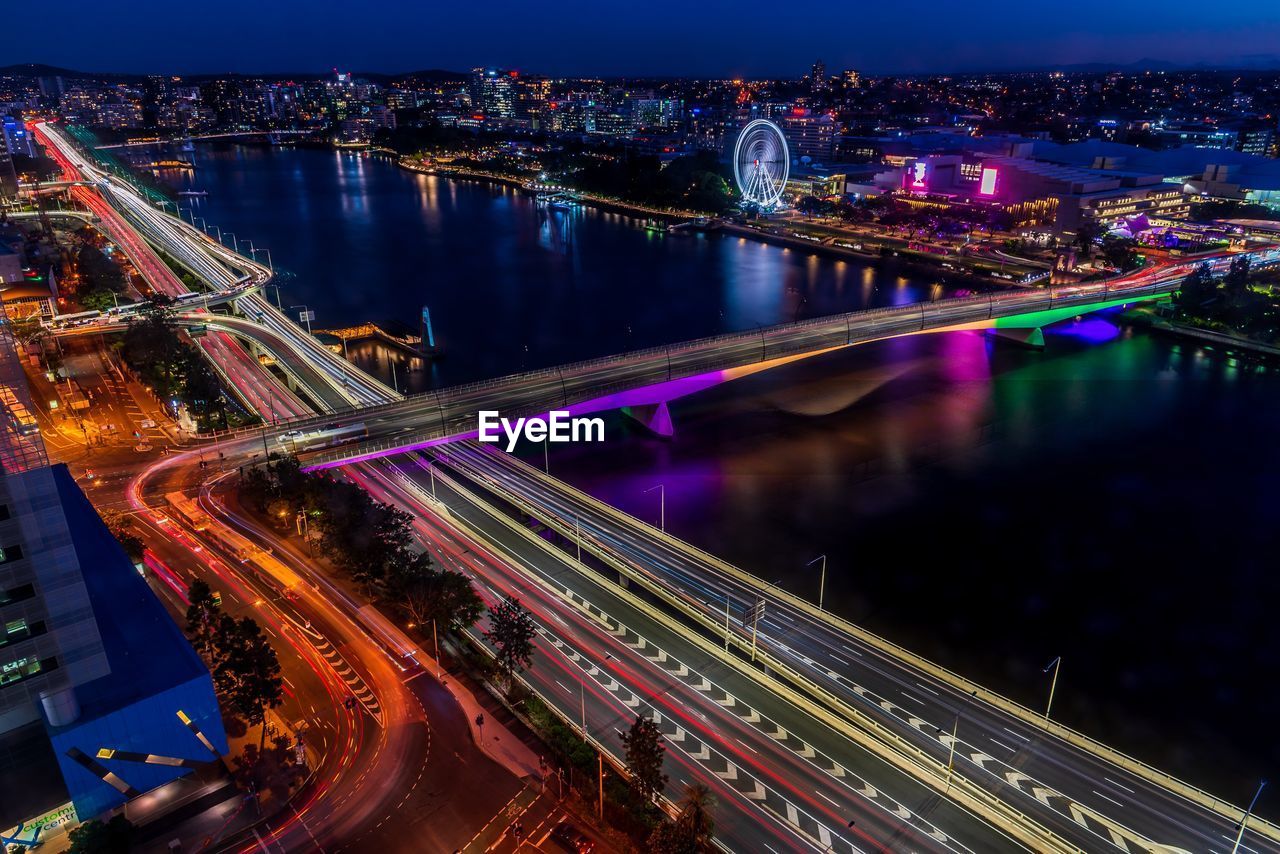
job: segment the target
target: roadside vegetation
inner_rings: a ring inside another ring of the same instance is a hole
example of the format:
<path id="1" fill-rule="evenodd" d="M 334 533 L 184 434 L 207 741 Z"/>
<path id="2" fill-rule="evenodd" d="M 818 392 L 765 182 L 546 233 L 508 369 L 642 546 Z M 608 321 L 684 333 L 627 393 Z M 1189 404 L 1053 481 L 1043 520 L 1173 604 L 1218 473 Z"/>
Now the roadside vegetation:
<path id="1" fill-rule="evenodd" d="M 163 401 L 176 400 L 186 405 L 200 430 L 229 427 L 226 401 L 221 382 L 196 346 L 186 340 L 173 319 L 168 300 L 154 297 L 151 306 L 130 322 L 117 345 L 120 356 L 133 372 Z"/>
<path id="2" fill-rule="evenodd" d="M 1177 320 L 1192 326 L 1237 335 L 1270 344 L 1280 341 L 1280 274 L 1270 271 L 1262 273 L 1253 270 L 1249 256 L 1241 255 L 1233 258 L 1228 270 L 1221 276 L 1214 275 L 1208 264 L 1201 265 L 1186 278 L 1174 299 Z"/>
<path id="3" fill-rule="evenodd" d="M 458 635 L 478 622 L 484 614 L 484 604 L 465 575 L 445 568 L 438 568 L 426 553 L 413 550 L 412 516 L 376 500 L 356 484 L 321 473 L 304 473 L 294 457 L 283 457 L 245 471 L 240 480 L 239 499 L 281 533 L 305 530 L 309 546 L 358 585 L 369 598 L 385 602 L 410 625 L 428 627 L 433 621 L 438 632 Z M 514 667 L 520 660 L 513 633 L 510 661 Z"/>

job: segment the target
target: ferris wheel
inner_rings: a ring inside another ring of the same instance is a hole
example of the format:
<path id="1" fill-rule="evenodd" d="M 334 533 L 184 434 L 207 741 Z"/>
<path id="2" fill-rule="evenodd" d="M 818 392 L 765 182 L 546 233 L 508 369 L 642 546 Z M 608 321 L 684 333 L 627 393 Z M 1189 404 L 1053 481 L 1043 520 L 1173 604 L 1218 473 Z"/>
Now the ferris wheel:
<path id="1" fill-rule="evenodd" d="M 756 205 L 762 209 L 769 210 L 781 207 L 783 193 L 789 172 L 789 151 L 782 130 L 774 123 L 765 119 L 757 119 L 748 123 L 739 134 L 734 151 L 734 176 L 744 202 Z"/>

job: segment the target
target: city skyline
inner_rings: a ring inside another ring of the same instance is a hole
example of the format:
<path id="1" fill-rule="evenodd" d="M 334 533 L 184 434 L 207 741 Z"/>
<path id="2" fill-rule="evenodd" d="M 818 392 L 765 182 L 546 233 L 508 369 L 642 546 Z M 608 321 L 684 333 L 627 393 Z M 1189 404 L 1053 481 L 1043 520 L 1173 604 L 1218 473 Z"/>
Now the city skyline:
<path id="1" fill-rule="evenodd" d="M 985 16 L 954 17 L 940 0 L 922 0 L 906 15 L 897 6 L 852 10 L 839 4 L 821 4 L 795 25 L 810 36 L 760 46 L 758 22 L 777 15 L 759 0 L 641 16 L 625 23 L 591 14 L 591 4 L 573 0 L 557 8 L 555 14 L 510 3 L 491 8 L 493 25 L 477 29 L 468 8 L 399 9 L 384 3 L 373 13 L 353 20 L 339 3 L 275 4 L 266 9 L 240 0 L 229 0 L 214 20 L 180 11 L 157 15 L 145 7 L 127 9 L 103 22 L 75 18 L 62 24 L 56 43 L 35 43 L 14 59 L 89 72 L 192 74 L 320 72 L 332 67 L 391 74 L 427 69 L 461 71 L 477 65 L 496 65 L 561 76 L 729 78 L 792 77 L 820 57 L 832 71 L 853 67 L 873 74 L 961 73 L 1108 67 L 1275 69 L 1280 66 L 1280 21 L 1260 20 L 1268 7 L 1260 0 L 1248 0 L 1217 9 L 1214 18 L 1189 31 L 1179 23 L 1202 8 L 1190 0 L 1170 0 L 1156 18 L 1144 7 L 1126 7 L 1090 0 L 1075 5 L 1069 18 L 1044 7 L 1005 10 L 996 22 Z M 41 23 L 34 7 L 9 13 L 16 31 L 33 32 Z M 149 45 L 146 52 L 121 52 L 120 45 L 140 41 Z M 395 15 L 399 25 L 387 33 L 384 16 Z"/>

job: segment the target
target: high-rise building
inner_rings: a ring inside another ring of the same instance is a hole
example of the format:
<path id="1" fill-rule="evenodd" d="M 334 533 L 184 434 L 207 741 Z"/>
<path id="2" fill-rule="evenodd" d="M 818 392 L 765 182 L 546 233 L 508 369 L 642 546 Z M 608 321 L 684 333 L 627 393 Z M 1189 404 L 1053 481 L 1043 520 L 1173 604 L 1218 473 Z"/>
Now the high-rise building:
<path id="1" fill-rule="evenodd" d="M 817 93 L 823 92 L 827 90 L 829 86 L 829 80 L 827 76 L 825 64 L 820 58 L 812 65 L 810 80 L 810 87 L 812 92 Z"/>
<path id="2" fill-rule="evenodd" d="M 836 123 L 830 115 L 802 109 L 794 109 L 788 114 L 781 116 L 778 120 L 782 127 L 789 147 L 793 155 L 800 158 L 807 157 L 815 162 L 822 163 L 831 162 L 834 157 L 836 136 Z"/>
<path id="3" fill-rule="evenodd" d="M 841 77 L 843 85 L 846 91 L 852 91 L 861 88 L 862 82 L 860 72 L 852 69 L 844 70 Z"/>
<path id="4" fill-rule="evenodd" d="M 483 112 L 486 117 L 510 119 L 514 117 L 514 83 L 520 77 L 517 71 L 492 68 L 474 68 L 472 74 L 470 89 L 473 108 Z"/>
<path id="5" fill-rule="evenodd" d="M 32 136 L 27 130 L 25 124 L 20 117 L 8 115 L 2 118 L 4 143 L 10 155 L 20 154 L 29 157 L 34 157 L 36 153 Z"/>

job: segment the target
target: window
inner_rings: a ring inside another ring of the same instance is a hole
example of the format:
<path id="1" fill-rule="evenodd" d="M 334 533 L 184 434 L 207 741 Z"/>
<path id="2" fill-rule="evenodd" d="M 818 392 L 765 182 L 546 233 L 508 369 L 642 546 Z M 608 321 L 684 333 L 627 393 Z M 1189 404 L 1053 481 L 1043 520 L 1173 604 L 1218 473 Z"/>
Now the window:
<path id="1" fill-rule="evenodd" d="M 16 544 L 12 546 L 0 548 L 0 564 L 6 563 L 10 561 L 21 559 L 23 555 L 21 546 Z"/>
<path id="2" fill-rule="evenodd" d="M 0 646 L 6 645 L 44 634 L 46 630 L 46 624 L 41 620 L 29 625 L 24 617 L 4 624 L 3 629 L 0 633 Z"/>
<path id="3" fill-rule="evenodd" d="M 37 675 L 46 670 L 55 668 L 57 663 L 52 659 L 41 660 L 33 657 L 23 657 L 8 662 L 0 666 L 0 687 L 6 686 Z"/>
<path id="4" fill-rule="evenodd" d="M 6 520 L 10 518 L 10 513 L 7 506 L 8 505 L 0 504 L 0 521 Z"/>
<path id="5" fill-rule="evenodd" d="M 32 598 L 35 594 L 34 586 L 29 583 L 5 590 L 0 588 L 0 606 L 2 606 Z"/>

